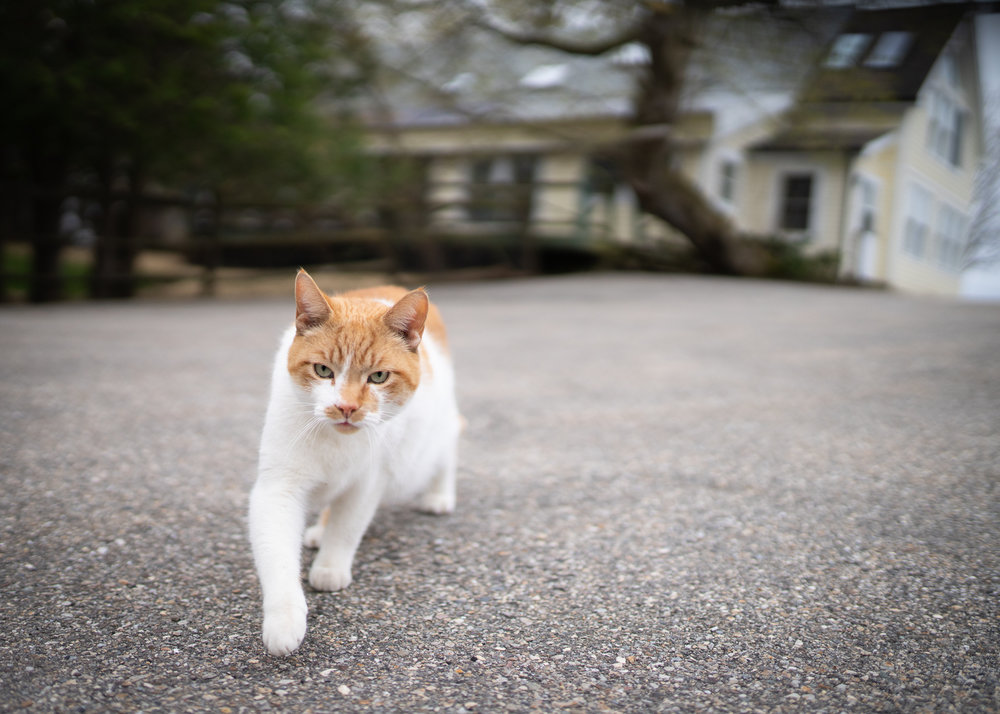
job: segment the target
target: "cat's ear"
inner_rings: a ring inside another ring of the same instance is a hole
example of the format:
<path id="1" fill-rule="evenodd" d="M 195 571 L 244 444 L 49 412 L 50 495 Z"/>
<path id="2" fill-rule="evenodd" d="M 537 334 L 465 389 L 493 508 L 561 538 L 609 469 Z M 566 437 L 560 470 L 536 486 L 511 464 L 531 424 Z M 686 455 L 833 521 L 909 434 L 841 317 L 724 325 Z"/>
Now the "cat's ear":
<path id="1" fill-rule="evenodd" d="M 299 335 L 326 322 L 332 312 L 324 294 L 305 270 L 300 270 L 296 278 L 295 287 L 296 309 L 296 328 Z"/>
<path id="2" fill-rule="evenodd" d="M 420 343 L 429 305 L 427 293 L 420 289 L 408 293 L 402 298 L 388 311 L 383 319 L 387 326 L 402 337 L 411 351 L 415 351 Z"/>

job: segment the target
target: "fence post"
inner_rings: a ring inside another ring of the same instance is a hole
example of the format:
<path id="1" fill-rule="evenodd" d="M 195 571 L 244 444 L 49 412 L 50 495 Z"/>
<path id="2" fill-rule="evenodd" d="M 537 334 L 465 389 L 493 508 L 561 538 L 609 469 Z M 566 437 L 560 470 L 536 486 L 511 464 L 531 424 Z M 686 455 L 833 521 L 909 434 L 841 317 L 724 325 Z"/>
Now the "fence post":
<path id="1" fill-rule="evenodd" d="M 202 297 L 215 297 L 217 290 L 217 271 L 221 258 L 221 234 L 223 211 L 221 193 L 216 189 L 213 210 L 213 217 L 210 228 L 205 235 L 203 247 L 204 253 L 201 291 Z"/>
<path id="2" fill-rule="evenodd" d="M 535 187 L 533 183 L 522 184 L 518 183 L 515 190 L 515 218 L 522 249 L 522 269 L 529 274 L 538 273 L 540 265 L 538 246 L 532 224 L 533 194 Z"/>
<path id="3" fill-rule="evenodd" d="M 61 247 L 58 229 L 59 225 L 59 211 L 61 200 L 61 191 L 52 185 L 43 184 L 35 187 L 35 192 L 31 199 L 32 207 L 32 266 L 29 291 L 29 300 L 36 303 L 59 300 L 62 296 L 62 286 L 59 272 Z"/>

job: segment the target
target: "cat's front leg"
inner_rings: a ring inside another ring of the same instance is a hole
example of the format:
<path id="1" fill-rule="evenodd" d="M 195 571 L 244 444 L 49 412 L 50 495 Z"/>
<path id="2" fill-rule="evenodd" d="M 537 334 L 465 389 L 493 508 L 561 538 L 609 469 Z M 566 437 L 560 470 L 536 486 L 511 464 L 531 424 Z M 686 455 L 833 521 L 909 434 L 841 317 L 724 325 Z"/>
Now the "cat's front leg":
<path id="1" fill-rule="evenodd" d="M 318 591 L 334 591 L 347 587 L 352 582 L 351 569 L 355 553 L 362 538 L 375 513 L 382 495 L 382 486 L 377 482 L 364 481 L 355 484 L 335 499 L 324 512 L 325 522 L 319 541 L 319 550 L 309 571 L 309 584 Z"/>
<path id="2" fill-rule="evenodd" d="M 262 637 L 268 651 L 275 655 L 286 655 L 296 650 L 304 638 L 306 630 L 307 606 L 300 580 L 300 553 L 302 533 L 305 525 L 305 492 L 277 479 L 269 479 L 262 476 L 255 485 L 250 495 L 249 526 L 251 543 L 263 598 L 263 614 Z"/>

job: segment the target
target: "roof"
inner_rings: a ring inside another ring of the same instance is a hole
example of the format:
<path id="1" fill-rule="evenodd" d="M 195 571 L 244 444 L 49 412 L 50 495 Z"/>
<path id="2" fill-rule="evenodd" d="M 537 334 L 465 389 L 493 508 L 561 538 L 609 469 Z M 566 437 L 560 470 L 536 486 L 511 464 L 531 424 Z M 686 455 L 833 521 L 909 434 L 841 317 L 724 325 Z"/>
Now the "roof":
<path id="1" fill-rule="evenodd" d="M 965 5 L 932 5 L 880 10 L 860 10 L 853 12 L 829 39 L 805 81 L 796 103 L 782 119 L 776 132 L 751 147 L 755 151 L 816 150 L 825 149 L 857 151 L 873 140 L 895 128 L 906 109 L 914 102 L 928 75 L 967 12 Z"/>
<path id="2" fill-rule="evenodd" d="M 695 52 L 686 80 L 688 110 L 714 112 L 716 133 L 723 135 L 764 119 L 784 116 L 786 128 L 755 148 L 771 150 L 825 145 L 855 149 L 886 131 L 886 116 L 897 118 L 902 103 L 912 102 L 934 64 L 968 9 L 963 3 L 878 10 L 855 10 L 841 6 L 718 15 L 707 28 L 710 35 Z M 494 34 L 470 29 L 463 42 L 421 42 L 418 36 L 408 49 L 397 35 L 387 37 L 383 54 L 395 69 L 387 79 L 379 117 L 369 116 L 372 124 L 418 127 L 492 123 L 536 123 L 562 119 L 613 117 L 627 119 L 632 111 L 636 74 L 644 65 L 641 47 L 629 47 L 597 57 L 568 55 L 545 47 L 514 45 Z M 858 113 L 845 125 L 833 126 L 814 121 L 817 116 L 829 116 L 838 105 L 879 105 L 878 116 L 863 121 Z"/>
<path id="3" fill-rule="evenodd" d="M 801 104 L 871 101 L 913 101 L 931 69 L 968 10 L 965 4 L 915 6 L 885 10 L 861 10 L 854 12 L 831 40 L 807 82 L 800 99 Z"/>
<path id="4" fill-rule="evenodd" d="M 749 147 L 757 151 L 825 150 L 843 150 L 858 151 L 873 140 L 896 128 L 908 107 L 908 102 L 882 102 L 817 103 L 796 107 L 783 117 L 776 132 Z"/>
<path id="5" fill-rule="evenodd" d="M 606 117 L 629 118 L 633 112 L 637 73 L 643 71 L 649 56 L 639 44 L 628 45 L 597 57 L 572 55 L 544 47 L 515 45 L 493 33 L 467 27 L 460 42 L 425 42 L 415 33 L 401 34 L 381 25 L 380 51 L 386 67 L 380 111 L 369 115 L 370 123 L 412 127 L 445 126 L 498 121 L 532 123 L 552 120 Z M 809 66 L 800 56 L 822 46 L 850 12 L 839 8 L 779 15 L 755 12 L 713 18 L 707 29 L 708 37 L 696 51 L 686 79 L 687 111 L 711 111 L 717 115 L 720 132 L 727 132 L 787 107 Z M 759 47 L 777 48 L 761 54 Z"/>

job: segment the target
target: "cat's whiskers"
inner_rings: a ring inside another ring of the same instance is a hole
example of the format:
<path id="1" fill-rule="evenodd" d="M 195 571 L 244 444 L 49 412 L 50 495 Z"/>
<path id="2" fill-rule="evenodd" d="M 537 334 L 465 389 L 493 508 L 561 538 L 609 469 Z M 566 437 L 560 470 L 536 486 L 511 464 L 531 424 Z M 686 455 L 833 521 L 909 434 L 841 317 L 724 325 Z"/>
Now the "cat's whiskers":
<path id="1" fill-rule="evenodd" d="M 286 459 L 299 445 L 307 442 L 317 433 L 324 423 L 325 419 L 317 417 L 310 412 L 307 416 L 306 420 L 286 446 L 284 455 Z"/>

